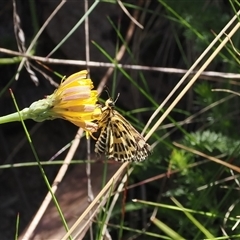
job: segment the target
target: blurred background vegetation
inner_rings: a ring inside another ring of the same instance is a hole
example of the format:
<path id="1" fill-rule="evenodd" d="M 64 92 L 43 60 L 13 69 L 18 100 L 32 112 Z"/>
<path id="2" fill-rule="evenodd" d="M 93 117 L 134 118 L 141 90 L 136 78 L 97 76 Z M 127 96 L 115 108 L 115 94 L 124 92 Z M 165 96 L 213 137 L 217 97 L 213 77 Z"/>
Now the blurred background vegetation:
<path id="1" fill-rule="evenodd" d="M 0 4 L 0 116 L 5 115 L 16 111 L 8 89 L 12 89 L 20 109 L 28 106 L 33 102 L 53 92 L 55 87 L 48 79 L 58 83 L 62 80 L 53 72 L 68 76 L 89 66 L 91 77 L 96 88 L 102 79 L 119 50 L 121 46 L 125 46 L 124 54 L 118 62 L 125 65 L 140 66 L 137 70 L 132 67 L 115 68 L 105 84 L 113 98 L 120 93 L 116 108 L 141 132 L 152 114 L 195 61 L 239 9 L 239 1 L 223 0 L 214 1 L 202 0 L 161 0 L 143 1 L 139 0 L 119 1 L 112 0 L 88 1 L 90 12 L 88 25 L 89 29 L 90 63 L 75 65 L 69 60 L 80 60 L 85 61 L 87 48 L 84 9 L 86 1 L 67 0 L 48 23 L 31 50 L 30 55 L 59 59 L 58 63 L 44 62 L 50 69 L 46 69 L 35 60 L 29 61 L 39 81 L 37 86 L 31 79 L 25 68 L 21 69 L 18 81 L 14 80 L 21 58 L 12 54 L 2 52 L 2 48 L 18 52 L 14 28 L 12 1 L 2 0 Z M 239 201 L 239 174 L 226 167 L 174 146 L 174 141 L 237 166 L 239 165 L 240 145 L 240 115 L 239 96 L 224 92 L 213 92 L 212 89 L 228 89 L 239 93 L 239 56 L 229 42 L 207 68 L 206 74 L 202 75 L 147 142 L 154 145 L 153 154 L 146 161 L 135 167 L 127 182 L 125 191 L 113 211 L 108 230 L 113 239 L 182 239 L 232 239 L 239 239 L 239 226 L 232 230 L 240 214 Z M 25 167 L 7 167 L 0 170 L 0 239 L 13 239 L 16 231 L 16 220 L 19 213 L 19 234 L 26 228 L 46 195 L 47 189 L 37 165 Z M 48 161 L 75 137 L 77 128 L 72 124 L 62 120 L 49 121 L 38 123 L 28 120 L 26 124 L 36 150 L 41 161 Z M 0 126 L 0 163 L 3 167 L 7 164 L 22 163 L 36 163 L 20 121 Z M 16 5 L 17 12 L 21 20 L 21 27 L 25 36 L 25 45 L 27 49 L 41 27 L 61 1 L 35 1 L 17 0 Z M 75 160 L 87 159 L 86 141 L 83 140 L 74 156 Z M 48 180 L 52 182 L 61 165 L 44 166 Z M 96 219 L 93 225 L 93 238 L 88 232 L 84 239 L 100 239 L 98 234 L 101 217 Z M 78 167 L 74 164 L 68 169 L 66 187 L 71 184 L 71 178 L 77 177 L 72 173 Z M 240 30 L 231 39 L 236 49 L 240 49 Z M 157 206 L 156 218 L 167 226 L 151 223 L 150 218 Z M 81 23 L 65 42 L 61 41 L 77 23 Z M 58 160 L 64 159 L 66 151 L 54 157 Z M 109 97 L 103 91 L 100 98 L 105 100 Z M 143 29 L 133 23 L 132 18 L 142 25 Z M 133 203 L 131 199 L 140 199 L 145 202 Z M 94 141 L 92 147 L 92 160 L 96 159 L 93 149 Z M 70 195 L 67 204 L 72 207 Z M 56 51 L 49 55 L 56 46 Z M 179 90 L 173 97 L 177 97 Z M 85 173 L 85 166 L 81 168 Z"/>

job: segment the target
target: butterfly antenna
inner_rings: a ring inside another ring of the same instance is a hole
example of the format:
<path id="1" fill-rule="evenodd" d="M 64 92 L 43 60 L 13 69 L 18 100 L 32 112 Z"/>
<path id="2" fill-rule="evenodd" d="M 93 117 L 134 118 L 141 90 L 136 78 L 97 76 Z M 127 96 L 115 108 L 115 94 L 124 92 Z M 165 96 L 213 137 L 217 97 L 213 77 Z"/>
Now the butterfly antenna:
<path id="1" fill-rule="evenodd" d="M 120 93 L 118 93 L 116 98 L 114 102 L 114 105 L 118 99 L 120 95 Z"/>
<path id="2" fill-rule="evenodd" d="M 109 99 L 110 97 L 111 99 L 109 92 L 110 92 L 108 87 L 105 85 L 105 91 L 107 94 Z"/>

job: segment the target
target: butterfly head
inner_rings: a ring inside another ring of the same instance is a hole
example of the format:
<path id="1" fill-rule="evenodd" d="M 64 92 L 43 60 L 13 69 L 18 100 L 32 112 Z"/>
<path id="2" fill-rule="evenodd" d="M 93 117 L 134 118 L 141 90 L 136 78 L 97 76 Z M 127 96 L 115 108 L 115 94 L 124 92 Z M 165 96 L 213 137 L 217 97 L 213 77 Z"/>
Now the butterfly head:
<path id="1" fill-rule="evenodd" d="M 105 105 L 106 108 L 114 108 L 115 104 L 118 99 L 120 95 L 120 93 L 119 92 L 115 100 L 113 100 L 110 96 L 108 100 L 106 100 Z"/>
<path id="2" fill-rule="evenodd" d="M 114 102 L 112 98 L 108 98 L 110 99 L 106 100 L 105 104 L 106 108 L 114 108 L 115 104 L 115 100 Z"/>

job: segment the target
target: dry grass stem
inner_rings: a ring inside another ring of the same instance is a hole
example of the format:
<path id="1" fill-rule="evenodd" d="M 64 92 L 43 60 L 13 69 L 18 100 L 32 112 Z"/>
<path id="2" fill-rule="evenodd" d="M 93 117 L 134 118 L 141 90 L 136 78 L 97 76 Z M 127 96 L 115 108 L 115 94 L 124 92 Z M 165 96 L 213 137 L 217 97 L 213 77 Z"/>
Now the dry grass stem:
<path id="1" fill-rule="evenodd" d="M 52 192 L 55 194 L 58 188 L 59 182 L 60 184 L 62 180 L 65 175 L 69 165 L 70 165 L 72 159 L 79 145 L 81 137 L 83 133 L 83 129 L 79 129 L 74 139 L 67 155 L 62 166 L 61 167 L 52 185 Z M 51 193 L 49 192 L 48 192 L 45 198 L 29 226 L 24 234 L 22 239 L 30 239 L 31 236 L 38 224 L 46 210 L 50 203 L 52 199 Z"/>
<path id="2" fill-rule="evenodd" d="M 101 62 L 89 61 L 87 65 L 87 62 L 83 60 L 69 60 L 63 59 L 49 58 L 37 56 L 34 56 L 3 48 L 0 48 L 0 52 L 5 53 L 11 55 L 29 58 L 29 59 L 49 64 L 75 65 L 76 66 L 84 66 L 88 65 L 90 67 L 114 68 L 117 66 L 120 68 L 126 69 L 147 71 L 153 71 L 173 74 L 182 75 L 188 72 L 189 70 L 177 68 L 159 67 L 154 67 L 139 65 L 123 64 L 119 63 L 113 64 L 114 63 Z M 240 74 L 234 73 L 225 72 L 207 71 L 203 71 L 201 74 L 202 77 L 213 78 L 237 79 L 240 79 Z M 188 76 L 193 75 L 197 72 L 195 71 L 191 71 Z M 120 58 L 118 61 L 122 60 Z M 117 56 L 116 59 L 118 59 Z"/>
<path id="3" fill-rule="evenodd" d="M 236 14 L 229 22 L 215 38 L 212 42 L 200 56 L 180 80 L 174 88 L 165 99 L 154 113 L 153 113 L 145 127 L 143 131 L 143 135 L 144 134 L 146 130 L 154 119 L 177 90 L 184 82 L 203 59 L 213 47 L 225 33 L 231 26 L 237 18 Z M 171 109 L 167 109 L 167 113 L 165 112 L 163 117 L 154 126 L 152 132 L 156 130 L 156 129 L 162 122 L 175 105 L 176 105 L 181 98 L 188 90 L 199 76 L 202 74 L 205 69 L 210 63 L 211 61 L 207 60 L 206 62 L 207 64 L 202 65 L 205 66 L 199 69 L 192 79 L 184 89 L 181 94 L 181 97 L 177 96 L 179 97 L 171 104 Z M 238 27 L 236 26 L 235 25 L 236 30 L 232 30 L 231 32 L 231 36 L 229 33 L 228 39 L 226 38 L 225 37 L 224 44 L 218 45 L 221 46 L 218 51 L 216 48 L 215 52 L 207 59 L 213 59 L 216 55 L 227 42 L 232 35 L 237 31 Z M 148 139 L 152 133 L 151 133 L 149 134 L 148 134 L 146 139 Z M 238 15 L 240 14 L 239 10 Z M 238 22 L 237 25 L 239 24 Z"/>
<path id="4" fill-rule="evenodd" d="M 229 41 L 229 37 L 231 37 L 232 37 L 239 28 L 240 27 L 240 23 L 238 22 L 230 32 L 228 35 L 229 36 L 224 39 L 216 49 L 210 56 L 194 76 L 189 82 L 186 86 L 179 94 L 175 100 L 174 98 L 174 100 L 166 110 L 160 118 L 156 123 L 151 129 L 145 137 L 146 140 L 155 132 L 158 127 L 166 117 L 181 99 L 185 94 L 192 86 L 201 74 L 207 67 L 221 50 L 226 44 Z M 179 81 L 181 82 L 183 81 L 181 80 L 186 78 L 184 77 Z M 160 106 L 161 107 L 163 104 L 160 105 Z M 160 112 L 160 108 L 158 108 L 159 110 Z M 166 101 L 163 102 L 166 103 Z"/>
<path id="5" fill-rule="evenodd" d="M 194 149 L 190 148 L 178 143 L 174 142 L 173 144 L 177 147 L 183 149 L 196 155 L 201 156 L 205 158 L 210 160 L 227 167 L 228 168 L 233 170 L 239 173 L 240 173 L 240 168 L 236 166 L 221 160 L 217 158 L 213 157 L 201 152 Z"/>

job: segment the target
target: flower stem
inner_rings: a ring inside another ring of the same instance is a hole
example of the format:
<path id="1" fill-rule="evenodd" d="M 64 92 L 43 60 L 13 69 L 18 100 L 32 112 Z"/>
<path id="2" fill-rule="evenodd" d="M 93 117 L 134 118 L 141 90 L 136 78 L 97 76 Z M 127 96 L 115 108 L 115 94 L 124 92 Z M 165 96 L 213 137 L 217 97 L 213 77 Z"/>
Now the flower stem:
<path id="1" fill-rule="evenodd" d="M 25 115 L 21 113 L 26 109 L 23 109 L 23 110 L 18 113 L 18 112 L 13 113 L 5 116 L 0 117 L 0 124 L 9 123 L 7 122 L 21 121 L 19 114 L 21 114 L 24 121 L 25 119 L 27 118 L 23 116 Z"/>

